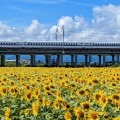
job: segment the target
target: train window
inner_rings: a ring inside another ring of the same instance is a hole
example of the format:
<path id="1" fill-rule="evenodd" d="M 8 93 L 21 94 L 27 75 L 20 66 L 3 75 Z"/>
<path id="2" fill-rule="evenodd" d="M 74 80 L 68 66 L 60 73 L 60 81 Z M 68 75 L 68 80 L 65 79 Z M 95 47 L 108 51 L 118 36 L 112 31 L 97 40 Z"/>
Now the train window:
<path id="1" fill-rule="evenodd" d="M 66 43 L 67 46 L 69 46 L 69 43 Z"/>

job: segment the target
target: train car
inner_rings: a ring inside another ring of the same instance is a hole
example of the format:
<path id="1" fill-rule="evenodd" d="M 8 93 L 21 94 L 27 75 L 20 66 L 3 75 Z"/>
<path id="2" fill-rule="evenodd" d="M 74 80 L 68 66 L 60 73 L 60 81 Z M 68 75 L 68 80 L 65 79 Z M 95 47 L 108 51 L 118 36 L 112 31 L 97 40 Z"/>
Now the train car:
<path id="1" fill-rule="evenodd" d="M 6 42 L 2 41 L 1 43 L 0 41 L 0 47 L 3 48 L 1 47 L 12 48 L 18 48 L 22 47 L 31 48 L 87 48 L 85 49 L 89 48 L 91 49 L 100 48 L 120 48 L 120 43 L 101 43 L 95 42 L 97 43 L 93 42 L 88 43 L 80 42 L 52 42 L 48 41 L 42 42 Z"/>

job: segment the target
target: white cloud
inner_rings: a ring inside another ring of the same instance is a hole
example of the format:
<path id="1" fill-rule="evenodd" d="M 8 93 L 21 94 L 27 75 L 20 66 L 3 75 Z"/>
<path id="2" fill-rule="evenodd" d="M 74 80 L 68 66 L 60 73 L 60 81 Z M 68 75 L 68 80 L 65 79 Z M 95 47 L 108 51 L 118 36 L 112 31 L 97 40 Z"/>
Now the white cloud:
<path id="1" fill-rule="evenodd" d="M 32 20 L 32 21 L 31 25 L 25 28 L 25 33 L 31 35 L 38 35 L 45 29 L 43 24 L 41 24 L 37 21 L 39 20 Z"/>
<path id="2" fill-rule="evenodd" d="M 57 40 L 62 41 L 62 27 L 64 24 L 65 37 L 65 41 L 71 41 L 90 42 L 120 42 L 120 6 L 111 5 L 111 4 L 107 6 L 98 6 L 93 8 L 93 18 L 91 23 L 88 23 L 83 17 L 79 16 L 75 16 L 74 18 L 69 16 L 63 16 L 58 20 L 56 25 L 54 25 L 49 28 L 47 28 L 45 24 L 41 24 L 38 20 L 32 20 L 31 24 L 23 29 L 24 30 L 17 29 L 13 27 L 11 27 L 7 25 L 2 22 L 0 22 L 0 40 L 4 40 L 3 39 L 11 41 L 15 40 L 18 41 L 44 41 L 48 40 L 51 41 L 55 41 L 56 39 L 56 33 L 57 35 Z M 56 28 L 58 28 L 58 32 L 57 33 Z"/>
<path id="3" fill-rule="evenodd" d="M 99 7 L 95 7 L 93 10 L 94 17 L 93 21 L 94 25 L 99 26 L 101 26 L 102 29 L 104 26 L 104 29 L 115 28 L 113 29 L 117 28 L 117 30 L 120 26 L 120 21 L 119 23 L 120 19 L 120 6 L 116 6 L 109 4 L 111 5 Z"/>
<path id="4" fill-rule="evenodd" d="M 96 7 L 93 9 L 93 13 L 94 17 L 92 21 L 92 26 L 91 30 L 92 28 L 95 32 L 96 30 L 96 32 L 98 34 L 94 35 L 98 37 L 98 40 L 105 41 L 110 42 L 108 41 L 115 42 L 120 42 L 119 40 L 120 38 L 120 34 L 119 36 L 120 30 L 120 6 L 117 6 L 109 4 L 108 6 L 104 6 L 100 7 L 101 6 Z M 118 37 L 115 37 L 116 36 Z"/>
<path id="5" fill-rule="evenodd" d="M 15 27 L 12 28 L 8 26 L 2 22 L 0 20 L 0 37 L 9 37 L 13 35 L 16 29 Z"/>
<path id="6" fill-rule="evenodd" d="M 84 18 L 77 16 L 74 17 L 76 18 L 73 18 L 69 16 L 65 16 L 61 18 L 58 20 L 58 26 L 60 27 L 64 25 L 64 28 L 65 26 L 66 30 L 70 30 L 83 28 L 87 26 L 86 22 L 85 22 Z"/>

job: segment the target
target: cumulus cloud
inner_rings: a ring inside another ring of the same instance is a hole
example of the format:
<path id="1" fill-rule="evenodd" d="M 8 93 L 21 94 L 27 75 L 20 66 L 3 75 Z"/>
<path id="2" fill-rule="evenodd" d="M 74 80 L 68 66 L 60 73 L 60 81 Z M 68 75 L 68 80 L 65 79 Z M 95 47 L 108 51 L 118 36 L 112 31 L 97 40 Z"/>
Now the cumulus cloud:
<path id="1" fill-rule="evenodd" d="M 93 22 L 94 26 L 101 27 L 104 31 L 104 29 L 107 30 L 105 29 L 109 30 L 109 28 L 112 28 L 117 29 L 115 28 L 119 29 L 120 25 L 120 21 L 119 23 L 120 19 L 120 6 L 111 5 L 111 4 L 107 6 L 97 7 L 96 6 L 93 10 L 94 17 Z"/>
<path id="2" fill-rule="evenodd" d="M 94 17 L 92 21 L 92 26 L 91 30 L 92 28 L 95 32 L 96 33 L 98 34 L 98 39 L 99 37 L 98 41 L 100 38 L 104 41 L 108 41 L 107 42 L 111 41 L 111 42 L 113 41 L 120 42 L 119 40 L 120 38 L 120 34 L 119 36 L 120 30 L 120 6 L 117 6 L 109 4 L 108 6 L 104 6 L 100 7 L 101 6 L 96 7 L 93 9 L 93 13 Z"/>
<path id="3" fill-rule="evenodd" d="M 31 25 L 25 28 L 25 33 L 31 35 L 35 35 L 44 34 L 46 30 L 47 31 L 46 29 L 45 31 L 44 24 L 41 24 L 37 21 L 39 20 L 32 20 L 32 21 Z"/>
<path id="4" fill-rule="evenodd" d="M 86 21 L 83 17 L 79 16 L 72 17 L 68 16 L 63 16 L 59 19 L 58 20 L 56 25 L 53 25 L 49 28 L 47 28 L 45 24 L 41 24 L 40 21 L 36 20 L 32 20 L 31 24 L 21 30 L 17 28 L 8 26 L 2 22 L 0 22 L 0 40 L 2 40 L 5 38 L 10 41 L 16 40 L 17 41 L 25 40 L 26 41 L 56 41 L 54 40 L 62 41 L 62 39 L 63 31 L 62 26 L 64 26 L 64 33 L 65 41 L 70 41 L 89 42 L 120 42 L 120 18 L 120 6 L 117 6 L 109 4 L 110 5 L 104 6 L 97 6 L 93 8 L 93 18 L 91 21 L 91 23 Z"/>
<path id="5" fill-rule="evenodd" d="M 10 27 L 2 22 L 1 20 L 0 22 L 0 37 L 1 39 L 0 40 L 3 40 L 4 42 L 4 39 L 9 40 L 10 40 L 13 35 L 15 38 L 16 35 L 15 30 L 16 32 L 16 28 L 14 27 Z M 9 38 L 10 39 L 8 39 L 8 38 Z"/>

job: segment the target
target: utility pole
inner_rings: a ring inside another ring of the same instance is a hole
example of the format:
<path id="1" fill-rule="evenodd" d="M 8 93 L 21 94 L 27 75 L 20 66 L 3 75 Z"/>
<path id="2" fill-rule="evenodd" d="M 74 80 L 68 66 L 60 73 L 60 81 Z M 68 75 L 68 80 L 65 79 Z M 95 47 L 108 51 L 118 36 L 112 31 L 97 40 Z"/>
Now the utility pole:
<path id="1" fill-rule="evenodd" d="M 64 49 L 64 33 L 65 35 L 64 30 L 64 25 L 63 24 L 62 29 L 63 41 L 63 50 L 62 54 L 66 53 L 65 52 Z"/>
<path id="2" fill-rule="evenodd" d="M 56 37 L 55 35 L 56 38 L 56 42 L 58 39 L 58 28 L 56 28 Z"/>

